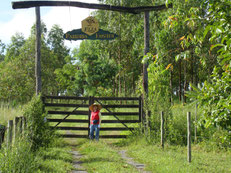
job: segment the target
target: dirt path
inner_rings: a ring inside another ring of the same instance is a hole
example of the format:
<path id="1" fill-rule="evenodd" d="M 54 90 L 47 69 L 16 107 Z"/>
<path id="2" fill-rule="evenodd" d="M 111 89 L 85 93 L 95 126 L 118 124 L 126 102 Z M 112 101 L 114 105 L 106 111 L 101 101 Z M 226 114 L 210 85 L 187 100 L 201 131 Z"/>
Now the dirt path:
<path id="1" fill-rule="evenodd" d="M 81 163 L 80 158 L 83 156 L 77 151 L 74 150 L 70 152 L 73 154 L 74 161 L 73 162 L 74 165 L 73 165 L 75 169 L 75 170 L 72 171 L 72 173 L 87 173 L 87 171 L 85 171 L 85 169 L 81 166 L 82 162 Z"/>
<path id="2" fill-rule="evenodd" d="M 129 164 L 135 167 L 139 172 L 144 173 L 152 173 L 149 171 L 144 171 L 145 165 L 143 164 L 134 162 L 133 158 L 127 156 L 126 151 L 127 150 L 123 150 L 119 151 L 119 153 L 124 160 Z"/>

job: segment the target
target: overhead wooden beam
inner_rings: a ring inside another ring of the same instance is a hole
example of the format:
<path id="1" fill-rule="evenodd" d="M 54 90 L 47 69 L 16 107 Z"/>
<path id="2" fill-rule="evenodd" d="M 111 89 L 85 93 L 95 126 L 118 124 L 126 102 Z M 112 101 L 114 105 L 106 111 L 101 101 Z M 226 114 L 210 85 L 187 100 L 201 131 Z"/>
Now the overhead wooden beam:
<path id="1" fill-rule="evenodd" d="M 129 13 L 136 14 L 147 11 L 156 11 L 163 10 L 168 8 L 172 8 L 172 4 L 169 4 L 167 8 L 165 4 L 156 6 L 149 6 L 133 7 L 129 7 L 117 6 L 101 4 L 87 3 L 80 2 L 76 1 L 15 1 L 17 2 L 12 2 L 12 8 L 14 9 L 29 8 L 33 7 L 50 6 L 62 6 L 75 7 L 93 9 L 108 10 L 113 11 L 124 12 Z"/>

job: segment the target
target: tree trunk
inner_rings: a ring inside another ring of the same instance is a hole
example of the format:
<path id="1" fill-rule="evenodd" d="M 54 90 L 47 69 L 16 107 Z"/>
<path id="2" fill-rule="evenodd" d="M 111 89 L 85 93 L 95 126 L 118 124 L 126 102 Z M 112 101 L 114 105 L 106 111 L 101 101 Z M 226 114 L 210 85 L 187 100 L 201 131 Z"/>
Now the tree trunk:
<path id="1" fill-rule="evenodd" d="M 179 61 L 179 101 L 181 102 L 182 95 L 181 91 L 182 93 L 181 80 L 181 58 Z"/>

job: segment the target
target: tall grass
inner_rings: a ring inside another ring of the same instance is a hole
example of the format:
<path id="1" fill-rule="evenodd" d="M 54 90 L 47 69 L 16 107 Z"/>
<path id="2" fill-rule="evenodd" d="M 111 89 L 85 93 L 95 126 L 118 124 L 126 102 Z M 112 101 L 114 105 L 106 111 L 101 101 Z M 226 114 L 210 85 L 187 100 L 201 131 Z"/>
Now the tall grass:
<path id="1" fill-rule="evenodd" d="M 8 121 L 8 120 L 12 120 L 15 118 L 13 117 L 22 116 L 22 110 L 21 106 L 16 106 L 14 107 L 9 105 L 11 104 L 4 103 L 0 103 L 0 124 L 6 125 Z"/>
<path id="2" fill-rule="evenodd" d="M 38 169 L 38 164 L 36 161 L 35 157 L 35 153 L 34 153 L 30 151 L 31 145 L 28 141 L 22 138 L 15 141 L 15 144 L 7 148 L 5 145 L 0 152 L 0 161 L 1 159 L 0 166 L 0 172 L 4 173 L 11 172 L 28 172 L 28 173 L 32 172 L 37 169 Z"/>

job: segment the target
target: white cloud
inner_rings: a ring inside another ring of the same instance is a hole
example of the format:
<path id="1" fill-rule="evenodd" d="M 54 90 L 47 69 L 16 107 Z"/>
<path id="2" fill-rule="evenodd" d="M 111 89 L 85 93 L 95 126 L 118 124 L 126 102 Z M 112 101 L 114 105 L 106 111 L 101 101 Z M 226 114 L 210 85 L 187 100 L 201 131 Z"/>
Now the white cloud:
<path id="1" fill-rule="evenodd" d="M 90 15 L 90 14 L 93 10 L 86 9 L 73 7 L 53 7 L 48 9 L 47 7 L 41 7 L 41 18 L 45 23 L 49 31 L 54 24 L 58 24 L 63 30 L 65 32 L 75 29 L 81 28 L 81 21 Z M 23 34 L 26 38 L 29 36 L 31 27 L 35 22 L 35 10 L 34 8 L 30 8 L 28 9 L 21 9 L 13 11 L 14 14 L 11 20 L 7 22 L 0 22 L 0 38 L 2 42 L 7 44 L 10 42 L 10 38 L 17 32 L 23 33 Z M 80 44 L 80 41 L 75 41 L 69 42 L 71 41 L 65 41 L 65 44 L 69 47 L 73 48 Z M 97 3 L 97 0 L 82 0 L 82 2 L 93 3 Z M 44 8 L 45 10 L 42 9 Z"/>
<path id="2" fill-rule="evenodd" d="M 24 36 L 27 37 L 29 36 L 31 27 L 35 21 L 35 14 L 34 10 L 30 9 L 26 10 L 18 10 L 18 12 L 16 12 L 11 20 L 7 22 L 1 22 L 0 25 L 0 39 L 1 39 L 3 43 L 9 43 L 12 36 L 16 33 L 18 32 L 23 33 Z"/>

